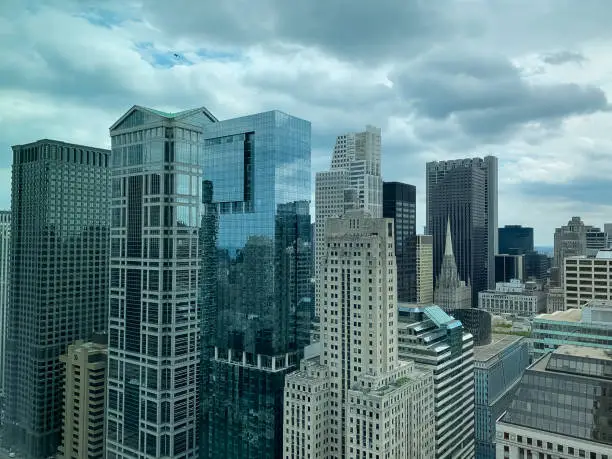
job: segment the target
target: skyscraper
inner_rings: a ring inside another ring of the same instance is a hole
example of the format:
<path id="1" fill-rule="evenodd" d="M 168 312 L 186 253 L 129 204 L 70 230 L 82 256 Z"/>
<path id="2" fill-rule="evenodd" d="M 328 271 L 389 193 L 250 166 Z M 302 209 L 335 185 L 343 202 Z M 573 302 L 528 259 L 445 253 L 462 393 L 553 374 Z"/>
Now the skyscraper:
<path id="1" fill-rule="evenodd" d="M 416 186 L 398 182 L 383 182 L 383 218 L 394 218 L 395 244 L 398 278 L 398 301 L 411 302 L 416 302 L 417 298 L 416 285 L 416 223 Z"/>
<path id="2" fill-rule="evenodd" d="M 204 151 L 202 163 L 207 195 L 203 200 L 202 231 L 208 247 L 214 246 L 215 254 L 202 250 L 202 271 L 208 273 L 208 284 L 202 294 L 203 332 L 202 430 L 200 456 L 204 458 L 245 458 L 280 457 L 282 449 L 282 401 L 285 375 L 297 368 L 304 339 L 304 322 L 310 323 L 311 299 L 311 267 L 309 201 L 311 194 L 310 186 L 311 128 L 309 122 L 278 111 L 271 111 L 210 124 L 204 128 Z"/>
<path id="3" fill-rule="evenodd" d="M 417 279 L 416 284 L 416 304 L 430 304 L 434 301 L 433 278 L 433 262 L 432 239 L 431 235 L 417 235 L 413 238 L 416 248 L 416 275 Z"/>
<path id="4" fill-rule="evenodd" d="M 197 451 L 196 428 L 199 409 L 197 392 L 200 349 L 200 324 L 197 301 L 199 260 L 198 241 L 201 171 L 202 126 L 217 121 L 204 107 L 177 113 L 166 113 L 135 105 L 111 126 L 112 163 L 110 303 L 107 415 L 107 453 L 109 458 L 193 458 Z"/>
<path id="5" fill-rule="evenodd" d="M 106 330 L 108 305 L 109 173 L 109 151 L 90 147 L 45 139 L 32 143 L 13 147 L 10 304 L 6 324 L 6 407 L 7 429 L 4 440 L 30 458 L 44 458 L 56 453 L 60 438 L 62 419 L 62 368 L 60 357 L 68 345 L 79 339 L 87 339 L 95 332 Z"/>
<path id="6" fill-rule="evenodd" d="M 499 241 L 498 253 L 516 255 L 525 254 L 534 251 L 534 243 L 533 228 L 529 227 L 523 227 L 520 225 L 506 225 L 503 227 L 498 229 Z"/>
<path id="7" fill-rule="evenodd" d="M 460 279 L 458 275 L 453 248 L 453 243 L 451 233 L 450 218 L 447 223 L 447 225 L 444 257 L 441 267 L 438 279 L 434 292 L 434 302 L 446 311 L 458 309 L 465 309 L 471 307 L 471 290 L 469 284 Z"/>
<path id="8" fill-rule="evenodd" d="M 488 288 L 493 288 L 495 283 L 494 270 L 494 256 L 497 252 L 498 220 L 497 176 L 498 164 L 497 158 L 492 155 L 480 158 L 430 162 L 426 165 L 427 197 L 427 233 L 433 235 L 434 267 L 435 284 L 437 284 L 443 258 L 446 225 L 450 218 L 456 260 L 459 271 L 459 277 L 472 286 L 472 306 L 477 306 L 477 293 Z"/>
<path id="9" fill-rule="evenodd" d="M 8 311 L 8 304 L 10 281 L 10 268 L 11 264 L 10 259 L 11 221 L 11 215 L 10 211 L 0 211 L 0 393 L 4 393 L 4 383 L 6 368 L 6 335 Z"/>
<path id="10" fill-rule="evenodd" d="M 366 130 L 362 132 L 345 134 L 337 137 L 333 152 L 330 171 L 317 172 L 315 183 L 315 223 L 316 227 L 315 256 L 315 277 L 318 277 L 324 250 L 323 244 L 325 231 L 325 222 L 327 218 L 341 216 L 347 208 L 361 208 L 368 212 L 371 216 L 377 218 L 382 216 L 383 184 L 381 176 L 381 129 L 371 126 L 366 126 Z M 317 316 L 319 315 L 319 288 L 315 285 L 316 293 L 315 307 Z"/>
<path id="11" fill-rule="evenodd" d="M 396 300 L 396 272 L 393 223 L 391 219 L 371 218 L 361 210 L 351 210 L 341 218 L 328 218 L 325 229 L 325 248 L 320 277 L 323 302 L 321 312 L 321 355 L 303 361 L 299 371 L 288 376 L 285 383 L 284 411 L 285 415 L 283 459 L 327 458 L 385 458 L 400 459 L 434 457 L 434 418 L 433 376 L 431 371 L 418 369 L 413 361 L 398 360 L 398 310 Z M 379 289 L 373 292 L 371 285 L 378 285 Z"/>

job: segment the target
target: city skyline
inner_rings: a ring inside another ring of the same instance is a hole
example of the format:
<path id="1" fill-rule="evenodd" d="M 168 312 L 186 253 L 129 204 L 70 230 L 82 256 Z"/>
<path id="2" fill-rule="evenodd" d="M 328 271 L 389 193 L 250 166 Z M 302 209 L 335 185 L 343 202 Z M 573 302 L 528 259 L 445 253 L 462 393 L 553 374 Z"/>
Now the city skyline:
<path id="1" fill-rule="evenodd" d="M 567 3 L 549 11 L 550 1 L 507 11 L 507 6 L 474 0 L 436 2 L 420 7 L 382 2 L 373 10 L 356 1 L 343 24 L 334 19 L 345 12 L 330 4 L 316 34 L 294 20 L 296 13 L 270 0 L 256 12 L 265 18 L 276 7 L 269 30 L 259 22 L 244 30 L 235 16 L 220 10 L 211 15 L 208 3 L 165 10 L 167 6 L 148 1 L 144 10 L 115 1 L 106 2 L 105 10 L 77 7 L 77 2 L 48 0 L 31 9 L 22 8 L 23 2 L 2 2 L 0 18 L 6 18 L 1 107 L 5 115 L 5 134 L 0 141 L 0 149 L 41 138 L 60 138 L 72 142 L 108 148 L 107 127 L 134 103 L 170 109 L 204 105 L 223 119 L 275 108 L 313 122 L 313 173 L 326 169 L 336 136 L 371 123 L 382 127 L 383 180 L 410 183 L 417 187 L 417 230 L 421 233 L 425 219 L 425 162 L 495 154 L 500 160 L 499 225 L 512 224 L 535 227 L 535 245 L 552 245 L 553 230 L 576 214 L 591 225 L 603 226 L 611 208 L 604 200 L 610 169 L 605 159 L 612 148 L 605 129 L 612 115 L 607 110 L 612 84 L 605 55 L 612 38 L 607 28 L 611 12 L 597 7 L 596 2 Z M 10 158 L 0 161 L 0 176 L 6 185 L 0 188 L 0 207 L 9 208 Z M 49 21 L 81 37 L 78 41 L 67 35 L 41 38 Z M 315 1 L 296 14 L 306 19 L 317 12 Z M 428 27 L 406 27 L 407 21 L 421 21 L 426 15 Z M 356 23 L 374 16 L 366 35 Z M 35 44 L 38 58 L 27 51 Z M 180 16 L 188 12 L 199 21 Z M 381 26 L 389 33 L 376 33 Z"/>

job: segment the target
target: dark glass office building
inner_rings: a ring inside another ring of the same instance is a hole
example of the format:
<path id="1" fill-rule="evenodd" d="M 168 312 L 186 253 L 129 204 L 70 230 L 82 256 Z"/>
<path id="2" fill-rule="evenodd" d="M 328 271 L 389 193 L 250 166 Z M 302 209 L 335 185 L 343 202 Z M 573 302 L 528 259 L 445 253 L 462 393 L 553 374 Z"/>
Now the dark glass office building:
<path id="1" fill-rule="evenodd" d="M 447 224 L 450 219 L 454 251 L 460 279 L 470 283 L 472 290 L 472 306 L 476 307 L 478 303 L 478 292 L 494 287 L 495 282 L 494 269 L 494 256 L 497 252 L 497 157 L 488 156 L 484 158 L 478 158 L 431 162 L 426 164 L 427 200 L 427 233 L 433 236 L 433 253 L 434 285 L 440 274 L 444 251 Z"/>
<path id="2" fill-rule="evenodd" d="M 6 410 L 4 443 L 28 458 L 45 458 L 55 454 L 61 438 L 63 374 L 59 357 L 71 343 L 79 339 L 89 339 L 94 332 L 106 331 L 107 325 L 108 295 L 109 179 L 109 151 L 51 140 L 41 140 L 35 143 L 13 146 L 10 304 L 8 310 L 6 328 Z"/>
<path id="3" fill-rule="evenodd" d="M 272 111 L 211 124 L 204 129 L 203 173 L 207 191 L 202 210 L 202 238 L 217 247 L 214 254 L 202 252 L 202 269 L 214 277 L 202 294 L 203 338 L 202 424 L 200 458 L 282 458 L 283 396 L 285 374 L 295 370 L 305 338 L 302 326 L 309 326 L 312 313 L 312 251 L 309 209 L 310 189 L 310 123 L 277 111 Z"/>
<path id="4" fill-rule="evenodd" d="M 383 182 L 383 218 L 394 218 L 395 230 L 395 247 L 397 267 L 397 291 L 398 301 L 415 303 L 417 300 L 416 275 L 417 277 L 416 254 L 416 186 L 398 182 Z"/>
<path id="5" fill-rule="evenodd" d="M 517 279 L 522 281 L 526 280 L 524 273 L 524 255 L 511 255 L 504 254 L 495 256 L 495 282 L 509 282 L 513 279 Z"/>
<path id="6" fill-rule="evenodd" d="M 520 225 L 508 225 L 498 229 L 499 239 L 499 243 L 498 254 L 515 254 L 517 255 L 529 253 L 534 251 L 534 235 L 533 228 L 529 227 L 523 227 Z"/>
<path id="7" fill-rule="evenodd" d="M 177 113 L 167 113 L 135 105 L 111 127 L 112 159 L 110 292 L 107 398 L 107 459 L 136 459 L 168 457 L 182 459 L 195 458 L 198 450 L 197 429 L 199 413 L 200 319 L 198 304 L 200 255 L 198 246 L 199 239 L 202 174 L 199 162 L 202 150 L 202 126 L 217 121 L 204 107 Z"/>

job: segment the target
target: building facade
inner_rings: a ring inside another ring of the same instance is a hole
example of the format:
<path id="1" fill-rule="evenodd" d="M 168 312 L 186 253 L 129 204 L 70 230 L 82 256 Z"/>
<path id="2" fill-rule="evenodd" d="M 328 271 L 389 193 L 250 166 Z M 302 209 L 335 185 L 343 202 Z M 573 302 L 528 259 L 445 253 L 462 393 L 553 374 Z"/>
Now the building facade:
<path id="1" fill-rule="evenodd" d="M 494 257 L 498 248 L 498 208 L 497 181 L 498 161 L 496 157 L 488 156 L 484 158 L 478 158 L 431 162 L 426 165 L 427 234 L 433 235 L 434 287 L 437 283 L 443 260 L 445 235 L 448 222 L 450 220 L 455 254 L 460 278 L 472 286 L 472 307 L 477 305 L 479 291 L 494 287 Z"/>
<path id="2" fill-rule="evenodd" d="M 349 211 L 341 219 L 328 219 L 326 226 L 326 251 L 319 280 L 323 294 L 321 322 L 321 355 L 302 361 L 300 371 L 287 376 L 285 386 L 284 459 L 316 457 L 334 458 L 379 456 L 391 458 L 433 457 L 434 431 L 433 426 L 432 373 L 415 368 L 414 363 L 398 360 L 397 333 L 396 273 L 393 223 L 392 219 L 372 218 L 362 211 Z M 371 285 L 385 285 L 384 291 L 369 291 Z"/>
<path id="3" fill-rule="evenodd" d="M 600 250 L 595 257 L 568 257 L 564 259 L 564 277 L 565 281 L 564 285 L 565 305 L 566 308 L 577 308 L 592 300 L 612 300 L 612 250 Z"/>
<path id="4" fill-rule="evenodd" d="M 110 151 L 45 139 L 30 144 L 13 146 L 11 229 L 11 261 L 10 300 L 5 327 L 6 333 L 6 367 L 5 380 L 7 432 L 3 438 L 21 454 L 31 458 L 44 458 L 56 453 L 61 437 L 62 409 L 62 375 L 60 357 L 67 345 L 79 339 L 88 339 L 93 333 L 106 330 L 108 305 L 109 171 Z"/>
<path id="5" fill-rule="evenodd" d="M 58 452 L 57 459 L 105 459 L 105 404 L 107 353 L 106 343 L 101 342 L 86 342 L 79 341 L 69 345 L 66 352 L 60 358 L 65 367 L 64 392 L 64 418 L 62 435 L 63 439 Z"/>
<path id="6" fill-rule="evenodd" d="M 112 166 L 111 239 L 108 385 L 107 406 L 107 459 L 144 459 L 168 456 L 177 459 L 191 458 L 197 453 L 198 377 L 200 350 L 200 325 L 197 302 L 199 265 L 198 244 L 201 167 L 198 160 L 202 150 L 202 125 L 217 121 L 204 107 L 176 113 L 167 113 L 135 105 L 111 126 Z"/>
<path id="7" fill-rule="evenodd" d="M 525 369 L 529 364 L 528 344 L 526 338 L 510 335 L 494 335 L 490 344 L 475 347 L 474 351 L 475 373 L 475 421 L 476 457 L 480 459 L 496 459 L 495 441 L 496 437 L 496 421 L 503 412 L 507 409 L 511 402 L 519 382 Z"/>
<path id="8" fill-rule="evenodd" d="M 569 309 L 536 316 L 533 320 L 531 338 L 532 342 L 534 359 L 538 358 L 543 354 L 550 352 L 562 345 L 567 344 L 577 346 L 587 346 L 605 349 L 612 349 L 612 302 L 601 302 L 593 301 L 579 309 Z"/>
<path id="9" fill-rule="evenodd" d="M 432 304 L 434 300 L 433 277 L 433 254 L 432 237 L 429 235 L 416 235 L 413 240 L 416 245 L 416 304 Z"/>
<path id="10" fill-rule="evenodd" d="M 478 307 L 487 311 L 494 315 L 508 314 L 525 317 L 532 317 L 537 314 L 545 312 L 546 308 L 546 294 L 537 288 L 536 283 L 523 283 L 518 280 L 514 279 L 509 282 L 500 282 L 496 284 L 496 289 L 484 291 L 479 293 L 479 303 Z"/>
<path id="11" fill-rule="evenodd" d="M 383 184 L 381 176 L 381 129 L 367 125 L 365 131 L 345 134 L 338 136 L 333 151 L 330 170 L 316 173 L 315 182 L 315 277 L 319 276 L 320 266 L 324 252 L 325 222 L 327 218 L 341 216 L 347 208 L 362 208 L 375 218 L 382 217 L 383 205 Z M 318 300 L 320 292 L 316 289 L 316 296 L 315 306 L 317 317 L 319 314 Z"/>
<path id="12" fill-rule="evenodd" d="M 525 281 L 524 266 L 524 255 L 495 255 L 495 283 L 504 282 L 509 282 L 514 279 Z"/>
<path id="13" fill-rule="evenodd" d="M 417 302 L 417 289 L 416 234 L 416 186 L 398 182 L 383 182 L 383 217 L 394 219 L 394 227 L 396 240 L 395 244 L 398 278 L 398 301 Z"/>
<path id="14" fill-rule="evenodd" d="M 11 259 L 10 254 L 11 230 L 11 215 L 10 211 L 0 211 L 0 392 L 3 397 L 4 391 L 4 382 L 6 370 L 6 332 L 9 302 L 10 274 Z"/>
<path id="15" fill-rule="evenodd" d="M 307 248 L 311 237 L 309 208 L 310 188 L 311 127 L 309 122 L 278 111 L 271 111 L 223 121 L 205 126 L 202 166 L 207 192 L 202 210 L 202 235 L 209 250 L 202 249 L 202 284 L 203 341 L 201 401 L 202 411 L 200 456 L 208 458 L 242 458 L 281 457 L 283 432 L 283 393 L 285 376 L 299 367 L 304 318 L 312 304 L 310 264 L 312 255 Z"/>
<path id="16" fill-rule="evenodd" d="M 609 422 L 609 413 L 612 406 L 612 356 L 609 351 L 585 347 L 564 346 L 544 356 L 527 368 L 519 384 L 515 397 L 505 413 L 498 419 L 496 427 L 496 457 L 514 459 L 533 457 L 572 457 L 602 459 L 609 458 L 612 453 L 612 427 Z"/>
<path id="17" fill-rule="evenodd" d="M 465 331 L 469 332 L 473 337 L 473 342 L 474 346 L 480 346 L 490 344 L 492 340 L 492 315 L 487 311 L 477 308 L 465 308 L 461 309 L 456 309 L 448 311 L 448 314 L 461 322 Z"/>
<path id="18" fill-rule="evenodd" d="M 565 293 L 563 288 L 557 287 L 550 287 L 546 293 L 546 313 L 550 314 L 557 311 L 563 311 L 566 309 L 565 304 Z"/>
<path id="19" fill-rule="evenodd" d="M 500 254 L 525 254 L 534 251 L 534 235 L 533 228 L 529 227 L 524 227 L 520 225 L 506 225 L 498 230 L 499 243 L 498 252 Z"/>
<path id="20" fill-rule="evenodd" d="M 472 300 L 472 291 L 469 285 L 462 281 L 459 277 L 453 249 L 453 243 L 451 233 L 450 218 L 447 224 L 444 258 L 434 292 L 434 302 L 446 311 L 458 309 L 470 308 Z"/>
<path id="21" fill-rule="evenodd" d="M 474 457 L 474 352 L 472 335 L 464 331 L 461 322 L 448 315 L 439 306 L 431 306 L 422 308 L 400 303 L 398 332 L 399 340 L 399 359 L 413 361 L 420 367 L 432 371 L 434 376 L 433 387 L 435 422 L 435 457 L 439 459 L 458 459 Z"/>
<path id="22" fill-rule="evenodd" d="M 536 252 L 530 252 L 524 255 L 524 262 L 525 280 L 532 280 L 540 283 L 544 283 L 548 276 L 551 265 L 551 259 L 547 255 Z"/>

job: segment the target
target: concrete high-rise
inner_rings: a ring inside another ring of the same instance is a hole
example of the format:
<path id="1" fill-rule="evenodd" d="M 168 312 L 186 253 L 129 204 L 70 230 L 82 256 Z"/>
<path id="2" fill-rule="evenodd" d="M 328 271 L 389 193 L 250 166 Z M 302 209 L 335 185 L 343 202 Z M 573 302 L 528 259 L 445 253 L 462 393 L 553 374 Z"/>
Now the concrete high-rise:
<path id="1" fill-rule="evenodd" d="M 579 308 L 589 301 L 594 300 L 612 300 L 612 250 L 608 249 L 606 250 L 600 250 L 595 257 L 582 257 L 578 256 L 568 257 L 564 258 L 564 270 L 563 268 L 565 308 Z"/>
<path id="2" fill-rule="evenodd" d="M 325 251 L 319 279 L 323 301 L 321 312 L 321 351 L 319 356 L 304 360 L 299 371 L 288 376 L 285 383 L 284 408 L 285 417 L 283 459 L 327 458 L 434 458 L 434 415 L 433 378 L 431 370 L 418 370 L 414 363 L 398 359 L 397 305 L 394 225 L 391 219 L 371 218 L 362 211 L 349 211 L 340 219 L 328 219 L 325 228 Z M 379 289 L 373 290 L 371 285 L 378 285 Z"/>
<path id="3" fill-rule="evenodd" d="M 433 256 L 432 237 L 429 235 L 415 235 L 414 240 L 416 247 L 416 304 L 430 304 L 434 301 L 433 278 Z"/>
<path id="4" fill-rule="evenodd" d="M 572 217 L 568 224 L 555 229 L 554 238 L 554 250 L 553 267 L 558 274 L 558 282 L 559 286 L 563 287 L 564 277 L 564 261 L 566 257 L 583 256 L 587 256 L 590 250 L 592 256 L 598 251 L 592 247 L 605 248 L 601 246 L 601 235 L 597 228 L 584 224 L 580 217 Z M 587 241 L 587 232 L 591 234 Z"/>
<path id="5" fill-rule="evenodd" d="M 383 182 L 383 218 L 394 218 L 395 242 L 396 258 L 397 262 L 398 284 L 397 289 L 398 301 L 411 302 L 416 302 L 417 298 L 416 240 L 416 186 L 398 182 Z"/>
<path id="6" fill-rule="evenodd" d="M 444 256 L 444 244 L 447 225 L 450 220 L 454 250 L 460 278 L 472 286 L 472 307 L 477 305 L 479 291 L 494 287 L 494 257 L 497 252 L 498 225 L 498 159 L 492 155 L 481 158 L 429 162 L 426 167 L 427 233 L 433 236 L 434 286 L 438 284 L 438 278 Z"/>
<path id="7" fill-rule="evenodd" d="M 472 299 L 470 286 L 460 279 L 458 275 L 453 248 L 453 243 L 451 233 L 450 218 L 447 225 L 444 256 L 434 293 L 434 302 L 446 311 L 457 309 L 461 309 L 470 308 Z"/>
<path id="8" fill-rule="evenodd" d="M 108 305 L 109 177 L 110 151 L 46 139 L 13 147 L 11 228 L 11 267 L 10 300 L 6 325 L 6 425 L 5 442 L 27 458 L 45 458 L 56 453 L 61 438 L 63 377 L 60 357 L 68 345 L 79 339 L 88 339 L 93 333 L 106 330 Z"/>
<path id="9" fill-rule="evenodd" d="M 506 225 L 503 227 L 498 229 L 498 235 L 499 239 L 498 254 L 504 254 L 519 255 L 528 253 L 534 251 L 534 235 L 533 228 L 529 227 L 524 227 L 520 225 Z"/>
<path id="10" fill-rule="evenodd" d="M 375 218 L 382 217 L 383 205 L 383 184 L 381 176 L 381 129 L 367 125 L 365 132 L 349 133 L 337 137 L 332 157 L 330 170 L 316 173 L 315 182 L 315 277 L 318 277 L 324 251 L 325 222 L 327 218 L 341 216 L 348 209 L 357 207 L 363 209 Z M 320 293 L 316 285 L 316 294 L 315 311 L 319 315 L 319 299 Z"/>
<path id="11" fill-rule="evenodd" d="M 202 268 L 201 309 L 203 316 L 201 405 L 202 409 L 200 458 L 281 458 L 283 437 L 283 393 L 286 374 L 297 370 L 311 321 L 312 296 L 310 207 L 311 189 L 311 122 L 277 111 L 270 111 L 217 122 L 204 127 L 204 150 L 201 164 L 207 192 L 202 201 Z"/>
<path id="12" fill-rule="evenodd" d="M 202 126 L 217 121 L 204 107 L 177 113 L 167 113 L 135 105 L 111 126 L 112 164 L 110 298 L 108 354 L 107 439 L 106 447 L 108 458 L 123 459 L 149 459 L 163 457 L 182 459 L 195 457 L 197 451 L 198 383 L 200 347 L 200 323 L 197 300 L 199 263 L 198 244 L 200 194 L 202 170 L 199 161 L 202 144 Z"/>
<path id="13" fill-rule="evenodd" d="M 57 459 L 105 459 L 105 399 L 106 383 L 107 349 L 105 343 L 96 341 L 88 342 L 79 341 L 69 345 L 67 351 L 60 358 L 65 367 L 64 390 L 64 405 L 63 440 L 58 453 Z M 107 335 L 102 335 L 105 342 Z"/>
<path id="14" fill-rule="evenodd" d="M 470 459 L 474 457 L 474 379 L 473 338 L 471 334 L 465 331 L 460 321 L 450 316 L 438 306 L 418 307 L 399 303 L 398 329 L 399 358 L 409 361 L 414 361 L 419 367 L 433 372 L 433 395 L 435 418 L 435 439 L 434 454 L 437 459 Z"/>
<path id="15" fill-rule="evenodd" d="M 0 211 L 0 393 L 0 397 L 4 395 L 4 388 L 6 352 L 6 336 L 9 292 L 10 284 L 10 272 L 11 260 L 10 253 L 11 231 L 11 215 L 10 211 Z"/>

